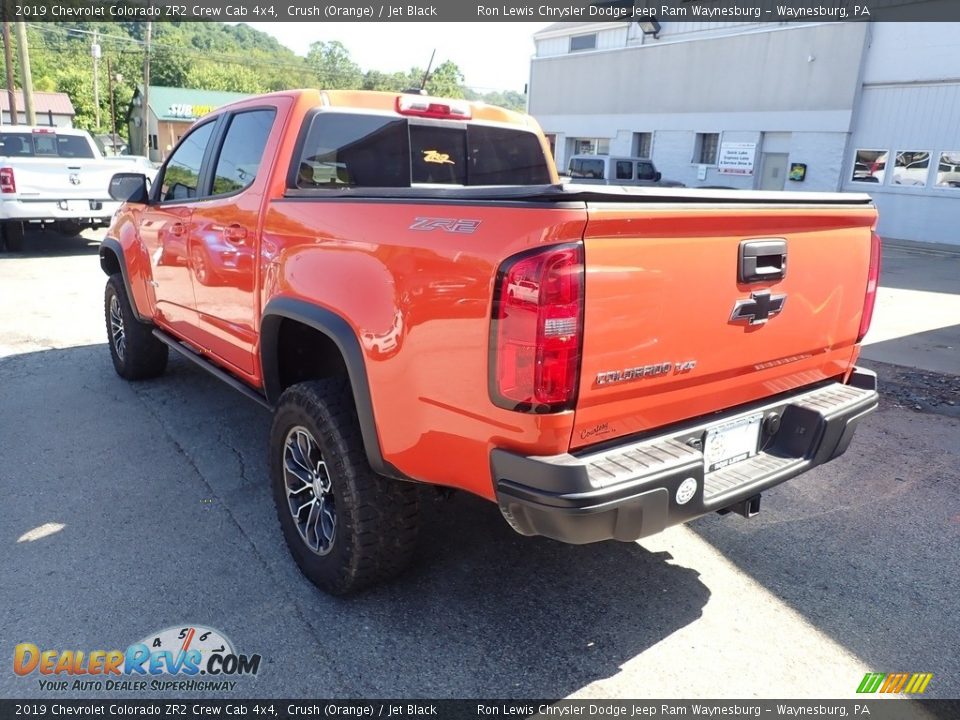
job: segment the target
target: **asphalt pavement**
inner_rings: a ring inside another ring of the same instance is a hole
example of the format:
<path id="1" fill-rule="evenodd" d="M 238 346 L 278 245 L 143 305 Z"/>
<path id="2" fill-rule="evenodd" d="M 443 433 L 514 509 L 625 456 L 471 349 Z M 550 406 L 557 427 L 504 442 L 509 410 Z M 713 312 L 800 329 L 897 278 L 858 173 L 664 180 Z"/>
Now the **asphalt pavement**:
<path id="1" fill-rule="evenodd" d="M 26 254 L 0 256 L 0 659 L 0 697 L 76 697 L 81 691 L 42 692 L 35 676 L 17 677 L 10 662 L 15 644 L 31 642 L 43 649 L 121 649 L 161 628 L 199 624 L 222 631 L 240 652 L 263 656 L 258 676 L 238 679 L 235 697 L 794 697 L 852 697 L 865 672 L 933 672 L 928 697 L 960 697 L 957 620 L 960 615 L 960 419 L 915 409 L 886 394 L 843 458 L 764 494 L 759 517 L 710 516 L 638 543 L 576 547 L 513 534 L 493 505 L 461 494 L 444 501 L 426 492 L 422 540 L 413 569 L 396 582 L 350 599 L 332 599 L 302 578 L 283 545 L 269 492 L 265 461 L 269 413 L 177 356 L 158 380 L 130 384 L 114 375 L 106 343 L 96 240 L 30 235 Z M 927 293 L 960 299 L 960 257 L 906 248 L 886 266 L 901 302 L 880 303 L 873 333 L 910 357 L 898 363 L 940 372 L 958 325 L 960 312 L 918 327 L 899 315 L 926 307 Z M 932 331 L 933 352 L 904 351 Z M 958 389 L 958 377 L 943 375 L 945 388 Z"/>

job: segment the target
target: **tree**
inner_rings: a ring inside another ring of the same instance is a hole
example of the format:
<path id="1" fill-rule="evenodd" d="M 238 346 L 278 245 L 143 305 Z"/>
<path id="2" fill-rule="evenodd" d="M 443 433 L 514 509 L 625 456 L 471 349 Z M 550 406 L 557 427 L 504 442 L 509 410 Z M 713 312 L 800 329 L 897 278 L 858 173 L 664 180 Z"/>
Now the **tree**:
<path id="1" fill-rule="evenodd" d="M 368 90 L 398 92 L 408 88 L 411 84 L 410 78 L 407 73 L 399 72 L 389 73 L 373 70 L 366 72 L 363 79 L 362 88 Z M 415 84 L 419 87 L 419 81 Z"/>
<path id="2" fill-rule="evenodd" d="M 187 48 L 178 46 L 162 45 L 158 43 L 151 50 L 151 85 L 171 87 L 185 87 L 192 63 L 190 55 L 186 52 Z M 170 42 L 165 37 L 165 42 Z"/>
<path id="3" fill-rule="evenodd" d="M 321 89 L 358 89 L 362 87 L 363 81 L 363 75 L 359 66 L 353 61 L 347 48 L 340 41 L 318 41 L 311 45 L 307 57 L 307 61 L 315 73 Z"/>
<path id="4" fill-rule="evenodd" d="M 453 98 L 464 98 L 464 75 L 454 61 L 446 60 L 435 68 L 431 73 L 426 85 L 427 92 L 431 95 Z M 417 81 L 418 87 L 421 80 L 419 77 Z"/>
<path id="5" fill-rule="evenodd" d="M 208 63 L 196 63 L 188 71 L 185 87 L 213 90 L 244 92 L 253 94 L 265 92 L 267 88 L 262 84 L 259 74 L 246 66 Z"/>

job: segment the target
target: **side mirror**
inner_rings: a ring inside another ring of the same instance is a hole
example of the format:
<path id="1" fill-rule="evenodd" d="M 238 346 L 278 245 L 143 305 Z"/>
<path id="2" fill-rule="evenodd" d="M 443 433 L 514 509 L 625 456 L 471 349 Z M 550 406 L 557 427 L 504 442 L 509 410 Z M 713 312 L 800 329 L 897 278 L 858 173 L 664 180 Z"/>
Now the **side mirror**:
<path id="1" fill-rule="evenodd" d="M 658 171 L 654 173 L 654 177 L 653 179 L 658 182 L 660 181 L 662 177 L 661 173 Z"/>
<path id="2" fill-rule="evenodd" d="M 117 173 L 112 176 L 109 186 L 109 194 L 112 199 L 120 202 L 147 203 L 149 199 L 146 175 L 138 173 Z"/>

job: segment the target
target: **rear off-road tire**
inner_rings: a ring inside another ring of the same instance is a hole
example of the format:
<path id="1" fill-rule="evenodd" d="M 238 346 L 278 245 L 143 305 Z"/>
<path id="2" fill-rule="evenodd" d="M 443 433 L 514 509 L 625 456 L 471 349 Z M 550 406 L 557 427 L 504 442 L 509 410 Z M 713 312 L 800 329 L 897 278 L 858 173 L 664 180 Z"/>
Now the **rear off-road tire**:
<path id="1" fill-rule="evenodd" d="M 381 477 L 371 469 L 365 452 L 351 388 L 346 376 L 294 384 L 282 394 L 275 413 L 269 443 L 271 483 L 278 517 L 288 548 L 304 575 L 319 588 L 334 595 L 346 595 L 395 577 L 409 565 L 415 551 L 419 522 L 419 493 L 416 484 Z"/>
<path id="2" fill-rule="evenodd" d="M 121 274 L 117 273 L 109 277 L 105 287 L 104 302 L 105 320 L 111 357 L 117 374 L 128 380 L 139 380 L 153 378 L 162 374 L 166 368 L 168 357 L 168 346 L 152 334 L 152 325 L 138 321 L 132 307 Z"/>

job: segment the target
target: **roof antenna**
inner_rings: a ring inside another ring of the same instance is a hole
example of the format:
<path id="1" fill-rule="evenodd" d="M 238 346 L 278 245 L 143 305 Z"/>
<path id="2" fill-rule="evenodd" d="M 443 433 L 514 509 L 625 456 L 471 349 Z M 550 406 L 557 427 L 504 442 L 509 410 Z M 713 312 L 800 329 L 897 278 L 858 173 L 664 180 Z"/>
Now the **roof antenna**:
<path id="1" fill-rule="evenodd" d="M 436 49 L 434 48 L 431 54 L 431 57 L 426 70 L 422 79 L 420 86 L 421 93 L 425 93 L 425 86 L 427 81 L 428 81 L 433 62 L 435 57 Z"/>
<path id="2" fill-rule="evenodd" d="M 419 88 L 414 87 L 408 88 L 402 91 L 405 94 L 421 95 L 422 96 L 427 95 L 425 88 L 425 86 L 429 78 L 436 51 L 434 48 L 431 57 L 421 82 Z"/>

